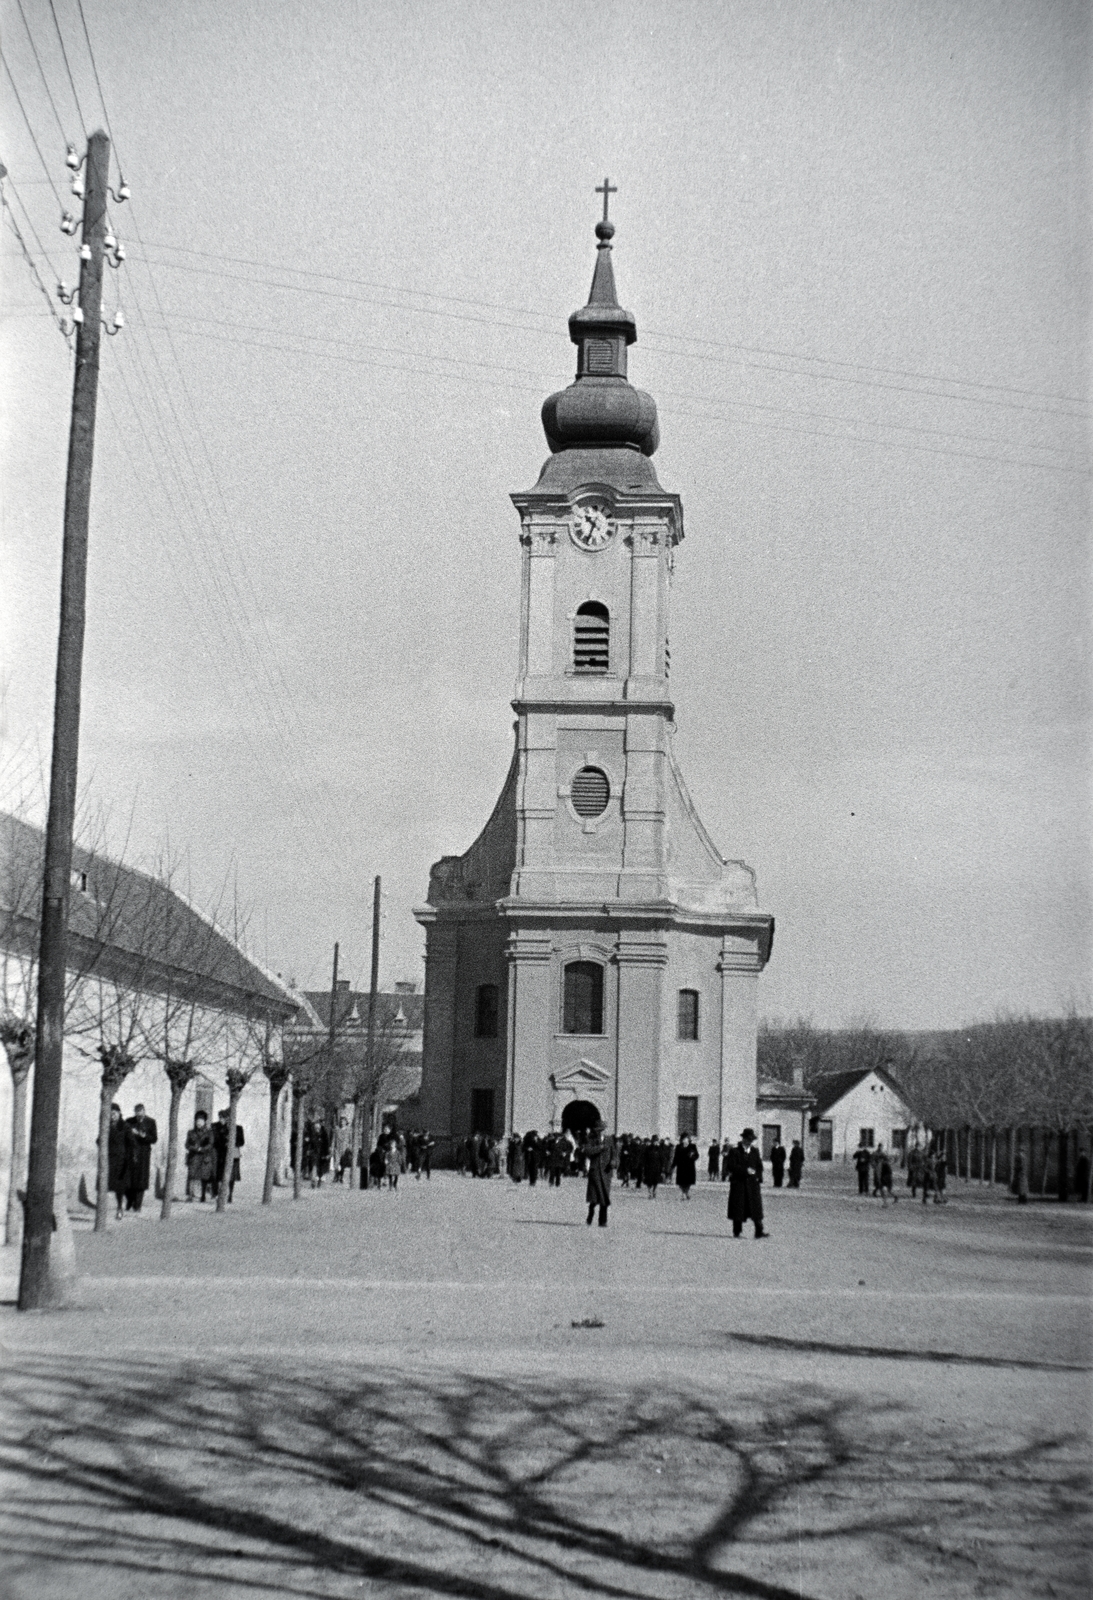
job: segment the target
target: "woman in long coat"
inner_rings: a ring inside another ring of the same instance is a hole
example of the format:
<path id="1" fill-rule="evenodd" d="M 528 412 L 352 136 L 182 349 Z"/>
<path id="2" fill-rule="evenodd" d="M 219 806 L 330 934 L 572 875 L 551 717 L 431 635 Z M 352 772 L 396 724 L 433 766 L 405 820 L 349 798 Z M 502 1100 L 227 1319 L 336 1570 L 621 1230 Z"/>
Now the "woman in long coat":
<path id="1" fill-rule="evenodd" d="M 124 1199 L 128 1188 L 132 1152 L 130 1134 L 117 1103 L 111 1105 L 108 1133 L 108 1166 L 107 1187 L 116 1199 L 116 1216 L 119 1221 L 123 1215 Z"/>
<path id="2" fill-rule="evenodd" d="M 605 1136 L 603 1124 L 599 1123 L 592 1130 L 585 1151 L 587 1159 L 586 1203 L 588 1207 L 587 1222 L 591 1226 L 594 1212 L 598 1209 L 598 1226 L 607 1227 L 610 1194 L 613 1151 L 611 1143 Z"/>
<path id="3" fill-rule="evenodd" d="M 728 1216 L 732 1223 L 734 1237 L 740 1237 L 744 1221 L 753 1220 L 756 1239 L 767 1237 L 763 1227 L 763 1213 L 761 1187 L 763 1166 L 762 1159 L 754 1144 L 754 1131 L 747 1127 L 730 1155 L 729 1175 Z"/>
<path id="4" fill-rule="evenodd" d="M 648 1190 L 650 1199 L 655 1199 L 657 1188 L 661 1180 L 661 1161 L 659 1144 L 654 1138 L 644 1141 L 641 1154 L 641 1181 Z"/>
<path id="5" fill-rule="evenodd" d="M 189 1202 L 194 1200 L 193 1188 L 200 1183 L 200 1201 L 205 1202 L 207 1187 L 215 1181 L 216 1167 L 216 1153 L 214 1147 L 212 1133 L 208 1126 L 207 1114 L 203 1111 L 198 1111 L 195 1116 L 194 1125 L 186 1134 L 185 1146 L 187 1175 L 186 1197 Z"/>
<path id="6" fill-rule="evenodd" d="M 677 1185 L 681 1191 L 681 1195 L 684 1200 L 689 1199 L 690 1191 L 696 1180 L 698 1149 L 689 1138 L 681 1138 L 674 1152 L 672 1164 L 675 1171 Z"/>

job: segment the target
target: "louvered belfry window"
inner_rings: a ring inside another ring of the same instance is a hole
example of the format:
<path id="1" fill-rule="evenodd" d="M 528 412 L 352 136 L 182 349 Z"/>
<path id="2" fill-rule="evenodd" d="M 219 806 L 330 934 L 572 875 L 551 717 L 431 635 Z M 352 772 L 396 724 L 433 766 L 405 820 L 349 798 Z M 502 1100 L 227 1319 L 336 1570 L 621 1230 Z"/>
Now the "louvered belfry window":
<path id="1" fill-rule="evenodd" d="M 599 768 L 587 766 L 578 771 L 572 780 L 571 799 L 575 811 L 581 818 L 594 818 L 602 815 L 607 808 L 610 797 L 610 785 L 606 774 Z"/>
<path id="2" fill-rule="evenodd" d="M 574 629 L 574 670 L 579 673 L 607 673 L 609 669 L 609 648 L 610 622 L 607 607 L 597 602 L 586 602 L 579 607 L 576 615 Z"/>

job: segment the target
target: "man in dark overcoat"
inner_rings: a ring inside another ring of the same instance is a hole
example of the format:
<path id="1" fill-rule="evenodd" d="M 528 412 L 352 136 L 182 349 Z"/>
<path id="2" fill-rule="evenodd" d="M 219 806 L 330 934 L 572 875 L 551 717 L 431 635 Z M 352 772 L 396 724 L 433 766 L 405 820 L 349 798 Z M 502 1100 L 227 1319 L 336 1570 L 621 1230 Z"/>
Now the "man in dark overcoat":
<path id="1" fill-rule="evenodd" d="M 804 1161 L 804 1154 L 799 1140 L 793 1140 L 789 1156 L 789 1187 L 799 1188 Z"/>
<path id="2" fill-rule="evenodd" d="M 130 1155 L 126 1175 L 126 1209 L 135 1212 L 141 1211 L 144 1194 L 150 1185 L 151 1149 L 158 1140 L 157 1126 L 154 1119 L 146 1115 L 144 1105 L 139 1103 L 135 1106 L 133 1116 L 125 1121 L 130 1137 Z"/>
<path id="3" fill-rule="evenodd" d="M 591 1129 L 585 1149 L 587 1168 L 586 1203 L 588 1207 L 587 1222 L 590 1226 L 598 1208 L 598 1226 L 607 1227 L 610 1198 L 611 1177 L 614 1155 L 612 1141 L 606 1136 L 603 1123 L 599 1122 Z"/>
<path id="4" fill-rule="evenodd" d="M 763 1212 L 761 1190 L 763 1167 L 761 1155 L 756 1147 L 754 1129 L 745 1128 L 738 1143 L 730 1154 L 729 1177 L 728 1216 L 733 1224 L 733 1237 L 740 1237 L 745 1220 L 753 1220 L 755 1239 L 768 1237 L 763 1227 Z"/>
<path id="5" fill-rule="evenodd" d="M 536 1130 L 531 1130 L 524 1135 L 523 1144 L 525 1166 L 529 1187 L 534 1187 L 537 1182 L 542 1154 L 540 1139 Z"/>
<path id="6" fill-rule="evenodd" d="M 772 1147 L 770 1153 L 770 1162 L 773 1187 L 782 1188 L 787 1154 L 779 1137 Z"/>

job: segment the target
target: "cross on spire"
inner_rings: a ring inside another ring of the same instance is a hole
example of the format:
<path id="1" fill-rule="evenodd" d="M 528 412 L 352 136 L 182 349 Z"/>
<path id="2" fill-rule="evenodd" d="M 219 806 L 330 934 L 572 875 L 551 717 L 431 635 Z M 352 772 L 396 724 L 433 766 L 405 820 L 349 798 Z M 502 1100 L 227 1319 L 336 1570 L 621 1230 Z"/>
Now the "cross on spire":
<path id="1" fill-rule="evenodd" d="M 603 216 L 603 223 L 608 222 L 608 218 L 609 198 L 611 194 L 617 193 L 617 186 L 611 186 L 609 178 L 605 177 L 604 182 L 602 186 L 597 186 L 595 192 L 598 194 L 603 194 L 604 199 Z"/>

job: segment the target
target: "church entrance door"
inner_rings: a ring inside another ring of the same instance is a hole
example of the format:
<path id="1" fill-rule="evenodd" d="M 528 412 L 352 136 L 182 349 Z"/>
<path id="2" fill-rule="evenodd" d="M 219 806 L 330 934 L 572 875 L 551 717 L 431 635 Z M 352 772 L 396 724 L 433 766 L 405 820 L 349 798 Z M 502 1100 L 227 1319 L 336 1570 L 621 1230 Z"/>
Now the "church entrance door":
<path id="1" fill-rule="evenodd" d="M 578 1138 L 586 1133 L 597 1123 L 603 1120 L 601 1109 L 589 1100 L 576 1100 L 568 1103 L 563 1110 L 561 1120 L 562 1130 Z"/>

